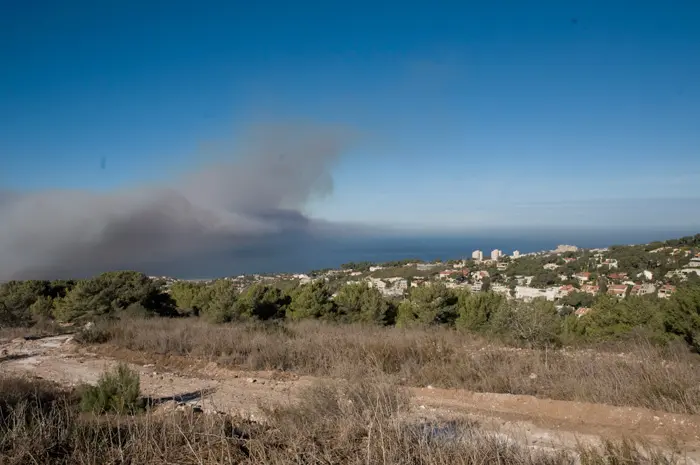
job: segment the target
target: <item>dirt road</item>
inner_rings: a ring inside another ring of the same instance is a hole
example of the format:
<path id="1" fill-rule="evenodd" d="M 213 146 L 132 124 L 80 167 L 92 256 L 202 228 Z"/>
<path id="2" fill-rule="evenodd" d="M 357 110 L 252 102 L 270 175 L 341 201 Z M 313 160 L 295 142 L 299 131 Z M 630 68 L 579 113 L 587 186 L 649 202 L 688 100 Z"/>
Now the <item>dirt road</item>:
<path id="1" fill-rule="evenodd" d="M 141 373 L 142 394 L 161 401 L 173 401 L 197 406 L 206 412 L 222 412 L 242 415 L 255 420 L 260 418 L 260 405 L 293 402 L 301 389 L 317 382 L 318 378 L 275 372 L 248 372 L 225 369 L 215 364 L 180 357 L 148 355 L 106 347 L 84 348 L 74 343 L 69 335 L 27 341 L 18 339 L 0 344 L 0 370 L 5 373 L 14 373 L 44 378 L 68 385 L 95 383 L 103 371 L 120 361 L 126 361 Z M 502 432 L 524 444 L 537 447 L 570 448 L 581 442 L 596 441 L 602 438 L 637 438 L 666 449 L 671 439 L 678 444 L 690 463 L 700 463 L 700 416 L 663 413 L 641 408 L 624 407 L 536 398 L 531 396 L 485 393 L 424 387 L 410 389 L 415 419 L 437 419 L 446 420 L 467 417 L 478 422 L 484 427 Z"/>

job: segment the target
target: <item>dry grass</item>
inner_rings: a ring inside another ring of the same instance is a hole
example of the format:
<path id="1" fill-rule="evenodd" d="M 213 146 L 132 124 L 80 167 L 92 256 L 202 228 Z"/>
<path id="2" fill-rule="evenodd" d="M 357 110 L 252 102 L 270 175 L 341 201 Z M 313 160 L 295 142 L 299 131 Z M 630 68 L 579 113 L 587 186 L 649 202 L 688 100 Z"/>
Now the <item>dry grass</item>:
<path id="1" fill-rule="evenodd" d="M 636 406 L 678 413 L 700 413 L 700 374 L 698 356 L 691 354 L 683 347 L 658 348 L 642 341 L 630 344 L 624 353 L 590 350 L 524 350 L 492 345 L 483 340 L 454 330 L 442 329 L 402 329 L 344 325 L 340 326 L 311 321 L 294 324 L 275 325 L 251 324 L 211 325 L 196 319 L 154 319 L 150 320 L 122 320 L 107 327 L 113 345 L 150 353 L 183 355 L 216 362 L 227 366 L 253 370 L 289 370 L 304 374 L 349 379 L 371 372 L 378 372 L 388 376 L 393 383 L 414 386 L 430 385 L 449 388 L 461 388 L 483 392 L 524 394 L 555 399 L 583 401 L 625 406 Z"/>
<path id="2" fill-rule="evenodd" d="M 75 328 L 68 326 L 61 326 L 60 324 L 47 320 L 45 321 L 39 322 L 29 327 L 0 327 L 0 342 L 10 340 L 17 338 L 28 337 L 34 338 L 39 337 L 45 337 L 69 333 L 70 332 L 75 331 Z"/>
<path id="3" fill-rule="evenodd" d="M 138 416 L 106 416 L 80 415 L 63 392 L 56 390 L 51 401 L 41 400 L 32 393 L 50 390 L 47 384 L 36 388 L 21 380 L 27 392 L 7 404 L 7 415 L 0 424 L 0 464 L 42 463 L 63 464 L 212 464 L 419 464 L 432 465 L 465 464 L 542 465 L 573 465 L 579 456 L 583 465 L 632 464 L 666 465 L 680 462 L 677 458 L 642 450 L 630 442 L 605 442 L 602 447 L 585 446 L 576 451 L 546 451 L 527 448 L 501 436 L 485 432 L 471 423 L 429 424 L 411 424 L 403 414 L 409 402 L 406 394 L 380 380 L 314 386 L 304 393 L 297 404 L 266 408 L 267 424 L 255 424 L 237 417 L 176 412 L 161 415 L 156 412 Z"/>

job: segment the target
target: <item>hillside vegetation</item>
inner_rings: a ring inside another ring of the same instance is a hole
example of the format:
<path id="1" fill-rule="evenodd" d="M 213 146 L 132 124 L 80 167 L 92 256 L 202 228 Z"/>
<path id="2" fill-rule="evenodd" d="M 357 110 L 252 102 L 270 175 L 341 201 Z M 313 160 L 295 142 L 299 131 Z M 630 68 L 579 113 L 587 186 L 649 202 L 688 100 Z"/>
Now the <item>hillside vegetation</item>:
<path id="1" fill-rule="evenodd" d="M 659 345 L 678 339 L 696 350 L 700 347 L 700 285 L 689 283 L 682 285 L 669 299 L 660 299 L 655 296 L 631 296 L 622 300 L 604 294 L 590 298 L 591 311 L 581 317 L 557 308 L 554 303 L 540 299 L 529 302 L 507 299 L 493 292 L 471 292 L 465 289 L 451 289 L 439 282 L 411 288 L 404 299 L 385 298 L 377 289 L 360 284 L 346 284 L 333 294 L 325 281 L 319 280 L 284 291 L 271 285 L 257 283 L 239 292 L 225 278 L 206 284 L 176 282 L 167 292 L 162 285 L 140 273 L 127 271 L 105 273 L 94 278 L 77 281 L 14 281 L 0 285 L 0 326 L 5 328 L 67 322 L 123 318 L 127 316 L 154 317 L 197 317 L 213 323 L 252 321 L 295 321 L 313 319 L 339 323 L 369 323 L 384 326 L 412 327 L 419 326 L 440 326 L 474 333 L 516 346 L 535 347 L 555 347 L 568 344 L 593 343 L 643 335 Z"/>

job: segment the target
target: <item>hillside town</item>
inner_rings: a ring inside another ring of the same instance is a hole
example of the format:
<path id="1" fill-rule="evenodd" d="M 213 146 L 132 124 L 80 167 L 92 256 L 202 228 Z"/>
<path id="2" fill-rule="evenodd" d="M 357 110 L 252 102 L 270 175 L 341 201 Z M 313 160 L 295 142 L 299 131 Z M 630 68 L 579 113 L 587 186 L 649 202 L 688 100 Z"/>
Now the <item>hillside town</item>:
<path id="1" fill-rule="evenodd" d="M 481 292 L 490 291 L 503 295 L 508 299 L 529 302 L 539 298 L 554 302 L 558 308 L 570 307 L 579 316 L 586 314 L 595 297 L 606 294 L 622 300 L 632 296 L 654 296 L 663 300 L 672 295 L 679 284 L 691 280 L 700 280 L 700 247 L 694 242 L 689 245 L 673 245 L 652 244 L 590 249 L 582 249 L 573 245 L 559 245 L 557 249 L 523 254 L 516 250 L 508 255 L 498 248 L 486 253 L 481 250 L 474 250 L 469 257 L 445 261 L 422 262 L 417 259 L 383 263 L 347 263 L 336 269 L 328 269 L 296 274 L 244 275 L 227 278 L 237 290 L 243 290 L 256 282 L 287 288 L 322 280 L 335 290 L 346 284 L 364 283 L 371 288 L 376 288 L 384 297 L 399 300 L 407 296 L 410 289 L 438 282 L 443 283 L 447 288 Z M 160 276 L 169 284 L 179 280 Z"/>

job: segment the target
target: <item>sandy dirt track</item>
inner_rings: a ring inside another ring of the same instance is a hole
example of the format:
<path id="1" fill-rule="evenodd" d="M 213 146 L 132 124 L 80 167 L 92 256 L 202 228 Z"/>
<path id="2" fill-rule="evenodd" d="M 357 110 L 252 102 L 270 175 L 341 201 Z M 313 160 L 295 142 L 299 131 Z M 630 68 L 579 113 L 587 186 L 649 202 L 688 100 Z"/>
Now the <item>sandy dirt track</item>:
<path id="1" fill-rule="evenodd" d="M 0 343 L 0 371 L 48 379 L 67 385 L 96 382 L 102 372 L 120 361 L 126 361 L 141 373 L 142 394 L 153 398 L 198 406 L 205 412 L 222 412 L 242 415 L 255 420 L 260 418 L 260 405 L 293 402 L 301 389 L 317 382 L 319 378 L 276 372 L 249 372 L 226 369 L 214 364 L 182 357 L 149 355 L 105 346 L 87 348 L 76 345 L 70 335 L 32 340 L 17 339 Z M 689 463 L 700 463 L 700 416 L 665 413 L 639 408 L 535 398 L 531 396 L 472 392 L 460 389 L 410 388 L 413 414 L 419 419 L 436 419 L 445 420 L 469 418 L 486 428 L 499 431 L 529 446 L 563 448 L 574 447 L 577 442 L 596 441 L 600 438 L 635 438 L 666 449 L 672 440 L 680 446 Z"/>

